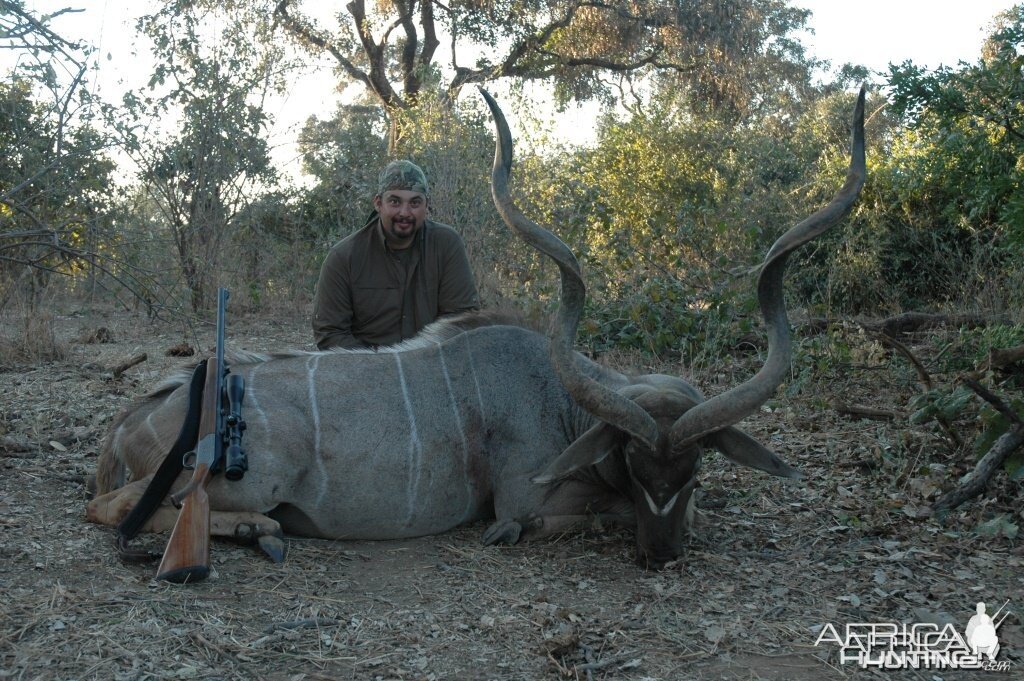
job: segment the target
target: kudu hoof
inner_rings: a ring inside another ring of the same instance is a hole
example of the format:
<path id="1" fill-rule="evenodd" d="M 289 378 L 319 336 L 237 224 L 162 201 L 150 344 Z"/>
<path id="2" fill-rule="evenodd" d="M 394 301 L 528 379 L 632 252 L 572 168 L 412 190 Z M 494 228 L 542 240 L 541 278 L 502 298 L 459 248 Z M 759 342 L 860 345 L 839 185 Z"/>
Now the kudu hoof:
<path id="1" fill-rule="evenodd" d="M 262 535 L 256 540 L 260 548 L 274 563 L 280 563 L 284 561 L 287 551 L 287 545 L 282 538 L 271 535 Z"/>
<path id="2" fill-rule="evenodd" d="M 514 544 L 519 541 L 523 527 L 518 521 L 509 519 L 497 521 L 488 527 L 483 536 L 483 541 L 485 545 L 505 544 Z"/>
<path id="3" fill-rule="evenodd" d="M 282 563 L 287 553 L 287 546 L 283 538 L 279 533 L 256 524 L 246 523 L 236 525 L 234 531 L 234 539 L 239 542 L 250 545 L 255 544 L 275 563 Z"/>

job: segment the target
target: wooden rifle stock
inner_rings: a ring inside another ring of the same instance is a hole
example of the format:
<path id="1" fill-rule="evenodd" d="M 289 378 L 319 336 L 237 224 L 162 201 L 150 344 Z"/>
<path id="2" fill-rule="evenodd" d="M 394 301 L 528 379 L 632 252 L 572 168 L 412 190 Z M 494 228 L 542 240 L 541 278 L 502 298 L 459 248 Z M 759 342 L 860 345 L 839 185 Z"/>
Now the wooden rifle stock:
<path id="1" fill-rule="evenodd" d="M 223 369 L 215 358 L 210 358 L 207 365 L 193 475 L 189 483 L 171 498 L 177 503 L 182 502 L 180 511 L 157 572 L 156 579 L 179 583 L 202 581 L 208 576 L 210 567 L 210 512 L 209 499 L 206 489 L 221 456 L 223 447 L 219 431 L 221 374 Z"/>

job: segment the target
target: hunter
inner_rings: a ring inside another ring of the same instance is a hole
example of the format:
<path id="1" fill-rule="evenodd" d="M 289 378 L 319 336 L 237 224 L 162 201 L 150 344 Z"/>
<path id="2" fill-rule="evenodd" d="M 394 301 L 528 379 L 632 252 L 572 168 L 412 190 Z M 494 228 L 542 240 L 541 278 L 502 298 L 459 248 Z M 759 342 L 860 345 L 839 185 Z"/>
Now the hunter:
<path id="1" fill-rule="evenodd" d="M 406 159 L 388 163 L 379 176 L 377 193 L 373 199 L 374 210 L 363 227 L 334 245 L 323 262 L 316 288 L 312 321 L 315 342 L 319 349 L 374 347 L 393 344 L 410 338 L 438 317 L 479 309 L 479 298 L 463 240 L 451 226 L 429 220 L 430 196 L 425 174 L 418 166 Z"/>

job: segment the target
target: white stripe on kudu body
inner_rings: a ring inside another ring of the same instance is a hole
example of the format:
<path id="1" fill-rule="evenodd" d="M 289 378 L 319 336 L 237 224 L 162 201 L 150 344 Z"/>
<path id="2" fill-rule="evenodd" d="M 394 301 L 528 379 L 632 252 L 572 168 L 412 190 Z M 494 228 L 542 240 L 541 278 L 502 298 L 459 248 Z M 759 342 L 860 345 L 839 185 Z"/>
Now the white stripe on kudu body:
<path id="1" fill-rule="evenodd" d="M 486 426 L 486 413 L 479 378 L 475 366 L 469 334 L 463 335 L 469 369 L 472 375 L 481 416 L 482 422 L 482 426 Z"/>
<path id="2" fill-rule="evenodd" d="M 419 438 L 416 421 L 402 365 L 401 353 L 394 353 L 403 400 L 409 421 L 410 435 L 409 460 L 409 479 L 407 485 L 408 514 L 406 520 L 406 525 L 410 526 L 416 511 L 416 493 L 421 473 L 422 455 L 422 446 Z"/>
<path id="3" fill-rule="evenodd" d="M 320 412 L 318 404 L 315 383 L 315 374 L 321 355 L 312 355 L 307 363 L 308 377 L 308 387 L 314 435 L 314 457 L 317 467 L 317 477 L 319 481 L 319 489 L 316 503 L 319 506 L 326 495 L 328 488 L 328 474 L 324 465 L 322 454 L 321 440 L 322 434 L 320 420 Z"/>
<path id="4" fill-rule="evenodd" d="M 259 396 L 259 392 L 256 388 L 256 372 L 265 364 L 255 364 L 249 372 L 248 379 L 245 389 L 244 406 L 253 411 L 257 414 L 262 430 L 267 434 L 269 440 L 271 430 L 266 413 L 260 405 Z"/>
<path id="5" fill-rule="evenodd" d="M 441 368 L 445 383 L 446 390 L 459 434 L 462 445 L 463 454 L 462 469 L 467 502 L 462 516 L 469 518 L 473 508 L 474 500 L 474 492 L 469 473 L 471 455 L 464 425 L 454 393 L 450 375 L 446 363 L 442 344 L 438 343 L 437 349 Z"/>
<path id="6" fill-rule="evenodd" d="M 145 423 L 152 437 L 154 444 L 154 448 L 158 447 L 161 441 L 160 436 L 152 420 L 153 413 L 152 411 L 146 415 Z"/>

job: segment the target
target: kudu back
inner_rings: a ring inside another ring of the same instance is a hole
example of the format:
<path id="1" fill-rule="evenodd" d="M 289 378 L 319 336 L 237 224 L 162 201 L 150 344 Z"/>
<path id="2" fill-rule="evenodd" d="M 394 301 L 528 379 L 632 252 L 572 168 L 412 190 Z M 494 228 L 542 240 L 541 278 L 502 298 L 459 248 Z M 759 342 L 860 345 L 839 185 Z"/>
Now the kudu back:
<path id="1" fill-rule="evenodd" d="M 693 493 L 705 448 L 714 448 L 736 463 L 792 479 L 800 474 L 734 425 L 772 397 L 788 370 L 792 349 L 781 284 L 788 254 L 835 224 L 850 210 L 865 179 L 862 90 L 856 107 L 851 162 L 847 181 L 830 204 L 782 235 L 769 252 L 758 276 L 758 296 L 770 341 L 765 365 L 750 380 L 708 401 L 681 377 L 658 374 L 628 376 L 587 359 L 572 348 L 586 296 L 578 261 L 562 241 L 521 214 L 508 192 L 513 143 L 500 108 L 485 91 L 498 130 L 491 186 L 496 208 L 513 231 L 559 265 L 562 301 L 552 336 L 475 315 L 438 321 L 413 341 L 378 351 L 291 352 L 272 356 L 236 354 L 229 366 L 246 380 L 246 443 L 251 469 L 239 483 L 217 478 L 209 487 L 213 534 L 254 538 L 284 533 L 340 539 L 390 539 L 439 533 L 468 522 L 494 517 L 484 534 L 485 543 L 509 543 L 558 532 L 597 515 L 636 525 L 637 560 L 654 569 L 681 555 L 693 515 Z M 94 522 L 116 525 L 137 501 L 180 427 L 186 409 L 186 376 L 179 373 L 115 419 L 99 457 L 97 473 L 98 496 L 89 503 L 86 516 Z M 147 529 L 158 531 L 172 526 L 175 510 L 167 505 L 154 516 Z"/>

